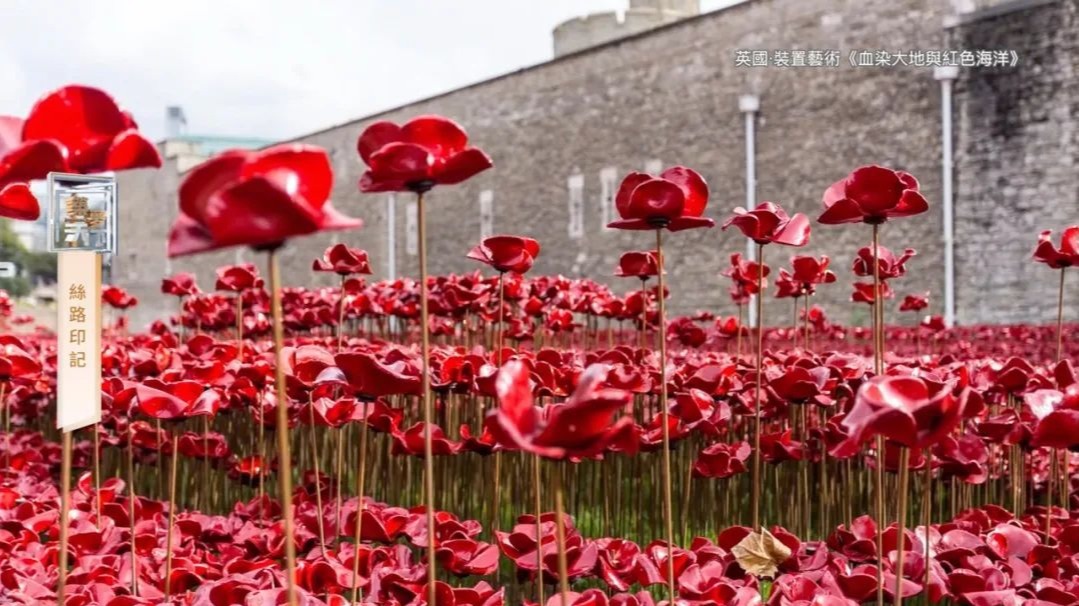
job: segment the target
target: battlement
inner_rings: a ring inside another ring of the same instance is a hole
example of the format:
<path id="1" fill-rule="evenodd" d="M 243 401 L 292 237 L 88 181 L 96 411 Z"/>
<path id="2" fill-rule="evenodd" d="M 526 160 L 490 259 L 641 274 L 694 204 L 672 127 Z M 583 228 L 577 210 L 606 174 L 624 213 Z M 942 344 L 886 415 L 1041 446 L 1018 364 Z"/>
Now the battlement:
<path id="1" fill-rule="evenodd" d="M 666 24 L 700 14 L 699 0 L 630 0 L 629 7 L 623 14 L 615 11 L 595 13 L 571 19 L 556 26 L 553 33 L 554 56 L 558 57 L 576 52 L 608 42 L 629 36 Z"/>

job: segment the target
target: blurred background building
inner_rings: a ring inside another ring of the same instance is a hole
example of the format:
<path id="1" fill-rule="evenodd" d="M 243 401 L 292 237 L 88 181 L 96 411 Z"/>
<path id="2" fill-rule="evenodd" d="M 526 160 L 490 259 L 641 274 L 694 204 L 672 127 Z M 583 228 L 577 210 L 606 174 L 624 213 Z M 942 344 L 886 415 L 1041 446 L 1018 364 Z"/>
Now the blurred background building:
<path id="1" fill-rule="evenodd" d="M 881 242 L 892 249 L 917 248 L 908 276 L 892 283 L 898 294 L 932 291 L 932 311 L 962 323 L 1054 320 L 1055 277 L 1029 260 L 1039 230 L 1075 223 L 1079 182 L 1079 0 L 750 0 L 702 15 L 695 1 L 631 0 L 623 13 L 588 14 L 555 27 L 551 61 L 299 137 L 329 150 L 336 174 L 334 204 L 367 223 L 360 231 L 315 236 L 292 242 L 283 254 L 286 283 L 330 285 L 333 278 L 310 273 L 311 260 L 338 240 L 369 250 L 376 279 L 416 274 L 415 210 L 412 195 L 361 195 L 355 186 L 363 169 L 354 147 L 360 131 L 374 120 L 404 121 L 423 112 L 444 114 L 467 126 L 473 142 L 493 156 L 496 167 L 463 185 L 435 190 L 428 205 L 432 272 L 475 270 L 463 254 L 485 234 L 508 232 L 536 237 L 544 247 L 534 271 L 593 277 L 626 291 L 611 275 L 621 251 L 652 247 L 651 235 L 605 229 L 614 216 L 613 195 L 624 173 L 683 164 L 699 170 L 712 186 L 708 215 L 720 221 L 736 206 L 767 199 L 816 218 L 823 190 L 857 166 L 875 162 L 916 174 L 931 205 L 929 214 L 884 225 Z M 140 297 L 136 326 L 172 310 L 158 293 L 161 277 L 180 270 L 195 271 L 203 288 L 212 288 L 214 266 L 258 259 L 248 251 L 237 250 L 172 261 L 164 257 L 168 229 L 176 215 L 178 184 L 189 167 L 226 147 L 258 147 L 268 142 L 189 136 L 182 110 L 169 108 L 174 129 L 162 144 L 166 164 L 162 170 L 121 173 L 121 250 L 114 263 L 113 279 Z M 683 233 L 668 239 L 673 312 L 734 313 L 721 272 L 732 252 L 746 250 L 744 238 L 718 229 Z M 822 288 L 817 299 L 837 322 L 867 322 L 867 309 L 849 303 L 849 266 L 856 249 L 869 243 L 868 228 L 814 226 L 811 245 L 802 251 L 767 246 L 765 261 L 774 267 L 786 264 L 792 253 L 828 254 L 842 277 L 838 285 Z M 789 318 L 789 303 L 768 298 L 770 318 Z M 885 56 L 895 65 L 852 65 L 851 59 Z M 941 65 L 939 55 L 954 50 L 964 66 Z M 995 57 L 1018 59 L 1015 66 L 978 65 Z M 807 67 L 781 65 L 799 55 Z M 768 66 L 753 66 L 764 55 Z"/>

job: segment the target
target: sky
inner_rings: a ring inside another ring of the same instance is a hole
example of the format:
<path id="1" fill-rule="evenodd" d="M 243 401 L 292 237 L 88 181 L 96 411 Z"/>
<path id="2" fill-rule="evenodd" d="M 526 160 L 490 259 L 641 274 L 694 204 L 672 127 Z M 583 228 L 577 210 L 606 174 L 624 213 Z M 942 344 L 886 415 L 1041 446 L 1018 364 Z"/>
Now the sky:
<path id="1" fill-rule="evenodd" d="M 563 20 L 592 12 L 625 9 L 627 0 L 198 0 L 163 2 L 140 0 L 49 0 L 6 0 L 4 20 L 0 20 L 0 114 L 24 116 L 43 93 L 66 84 L 79 83 L 103 88 L 134 114 L 142 129 L 154 140 L 165 137 L 165 107 L 182 105 L 191 134 L 284 139 L 307 133 L 550 59 L 552 55 L 550 31 Z M 732 4 L 736 0 L 701 0 L 704 12 Z"/>

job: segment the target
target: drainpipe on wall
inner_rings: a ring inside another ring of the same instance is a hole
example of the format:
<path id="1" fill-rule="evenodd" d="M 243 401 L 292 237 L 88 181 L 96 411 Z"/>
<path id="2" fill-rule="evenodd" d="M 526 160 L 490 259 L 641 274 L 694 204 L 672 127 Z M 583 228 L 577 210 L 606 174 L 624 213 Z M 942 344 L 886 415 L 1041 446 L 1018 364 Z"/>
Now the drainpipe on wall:
<path id="1" fill-rule="evenodd" d="M 944 324 L 949 328 L 955 325 L 955 294 L 953 182 L 954 172 L 953 149 L 953 85 L 959 74 L 958 66 L 942 66 L 934 68 L 934 77 L 941 85 L 942 183 L 942 222 L 943 228 L 942 241 L 944 248 Z"/>
<path id="2" fill-rule="evenodd" d="M 745 175 L 746 193 L 745 207 L 748 211 L 756 206 L 755 123 L 756 115 L 759 109 L 759 98 L 752 94 L 739 95 L 739 110 L 743 113 L 745 122 L 745 161 L 746 171 Z M 755 296 L 750 298 L 748 314 L 748 324 L 751 328 L 757 325 Z M 753 241 L 747 238 L 745 257 L 750 260 L 756 260 L 756 247 Z"/>

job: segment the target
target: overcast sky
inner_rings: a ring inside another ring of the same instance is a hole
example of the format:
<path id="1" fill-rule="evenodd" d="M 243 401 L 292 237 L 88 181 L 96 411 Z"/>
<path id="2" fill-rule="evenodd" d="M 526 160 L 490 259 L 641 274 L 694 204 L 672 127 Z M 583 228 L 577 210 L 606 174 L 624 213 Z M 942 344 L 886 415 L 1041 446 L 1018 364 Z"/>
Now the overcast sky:
<path id="1" fill-rule="evenodd" d="M 71 82 L 102 87 L 133 113 L 143 129 L 155 140 L 165 135 L 164 114 L 167 105 L 183 106 L 191 133 L 276 138 L 296 136 L 552 58 L 551 27 L 568 18 L 591 12 L 626 8 L 627 0 L 271 0 L 188 0 L 180 3 L 137 0 L 87 2 L 78 0 L 6 0 L 0 27 L 0 113 L 24 116 L 41 93 Z M 706 11 L 730 4 L 733 0 L 702 0 Z"/>

